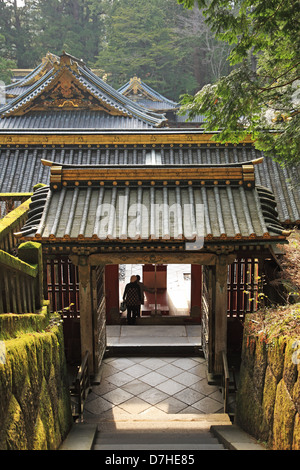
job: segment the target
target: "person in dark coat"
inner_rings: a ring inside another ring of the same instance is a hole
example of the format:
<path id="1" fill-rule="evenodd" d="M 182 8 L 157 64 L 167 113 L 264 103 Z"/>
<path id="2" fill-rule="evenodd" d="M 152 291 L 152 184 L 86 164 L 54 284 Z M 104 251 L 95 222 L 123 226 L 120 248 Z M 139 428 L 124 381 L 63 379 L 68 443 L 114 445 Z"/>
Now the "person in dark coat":
<path id="1" fill-rule="evenodd" d="M 141 315 L 141 305 L 145 304 L 144 303 L 145 296 L 145 292 L 155 293 L 155 289 L 153 288 L 149 288 L 144 285 L 140 280 L 140 276 L 138 275 L 136 275 L 138 285 L 139 285 L 141 293 L 141 304 L 138 313 L 138 315 L 136 316 L 140 317 Z"/>
<path id="2" fill-rule="evenodd" d="M 137 280 L 136 276 L 131 276 L 130 283 L 126 284 L 123 296 L 123 300 L 126 302 L 127 312 L 127 324 L 136 324 L 136 318 L 139 312 L 142 299 L 140 287 Z"/>

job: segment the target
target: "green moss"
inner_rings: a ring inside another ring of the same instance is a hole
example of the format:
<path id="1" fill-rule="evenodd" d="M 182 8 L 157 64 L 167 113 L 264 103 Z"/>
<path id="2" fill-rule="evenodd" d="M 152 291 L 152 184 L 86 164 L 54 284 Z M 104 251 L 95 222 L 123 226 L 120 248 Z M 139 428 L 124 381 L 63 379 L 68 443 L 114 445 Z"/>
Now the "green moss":
<path id="1" fill-rule="evenodd" d="M 42 383 L 42 387 L 40 393 L 40 400 L 39 413 L 44 426 L 47 442 L 47 448 L 50 450 L 54 450 L 59 446 L 60 440 L 56 440 L 55 425 L 53 410 L 51 403 L 50 397 L 48 391 L 46 380 L 44 379 Z"/>
<path id="2" fill-rule="evenodd" d="M 283 372 L 284 362 L 286 343 L 285 339 L 281 337 L 274 339 L 272 343 L 268 349 L 268 363 L 277 382 L 277 384 L 282 377 Z"/>
<path id="3" fill-rule="evenodd" d="M 293 450 L 300 450 L 300 417 L 298 413 L 297 413 L 295 417 L 294 427 L 293 434 L 293 447 L 292 445 Z"/>
<path id="4" fill-rule="evenodd" d="M 41 183 L 37 183 L 33 188 L 33 190 L 34 192 L 39 189 L 48 186 L 45 184 Z"/>
<path id="5" fill-rule="evenodd" d="M 260 439 L 271 444 L 272 440 L 272 433 L 274 414 L 274 407 L 276 395 L 277 383 L 276 379 L 273 374 L 271 368 L 268 366 L 266 370 L 264 385 L 263 396 L 262 411 L 263 409 L 263 418 L 260 431 Z"/>
<path id="6" fill-rule="evenodd" d="M 29 210 L 29 205 L 31 201 L 31 199 L 29 199 L 23 203 L 8 214 L 3 218 L 0 221 L 0 240 L 6 236 L 12 229 L 13 227 L 17 226 L 17 225 L 19 221 Z"/>
<path id="7" fill-rule="evenodd" d="M 6 349 L 6 364 L 0 366 L 0 390 L 1 394 L 0 407 L 1 424 L 0 429 L 0 449 L 27 449 L 31 450 L 46 449 L 57 449 L 72 425 L 72 418 L 64 349 L 62 326 L 56 324 L 47 327 L 46 332 L 23 334 L 16 338 L 5 341 Z"/>
<path id="8" fill-rule="evenodd" d="M 255 389 L 255 383 L 253 380 L 253 376 L 249 373 L 248 369 L 242 367 L 237 395 L 237 414 L 236 418 L 238 423 L 249 433 L 254 436 L 258 438 L 259 436 L 259 430 L 261 426 L 262 416 L 262 407 L 257 395 L 258 395 Z"/>
<path id="9" fill-rule="evenodd" d="M 298 374 L 297 367 L 292 358 L 293 358 L 294 351 L 295 351 L 293 347 L 294 340 L 292 339 L 287 339 L 286 342 L 285 358 L 284 362 L 283 377 L 288 390 L 291 395 L 293 394 L 293 388 L 296 382 Z"/>
<path id="10" fill-rule="evenodd" d="M 49 306 L 49 302 L 44 302 L 44 307 L 40 311 L 40 313 L 34 314 L 0 314 L 0 340 L 7 340 L 19 337 L 22 334 L 38 332 L 45 330 L 49 324 L 50 317 Z"/>
<path id="11" fill-rule="evenodd" d="M 21 271 L 21 272 L 34 278 L 37 276 L 38 272 L 37 265 L 31 265 L 1 250 L 0 251 L 0 264 L 4 265 L 6 267 L 17 271 Z"/>
<path id="12" fill-rule="evenodd" d="M 292 448 L 293 435 L 294 421 L 296 413 L 296 410 L 292 400 L 289 394 L 283 379 L 279 383 L 277 388 L 276 395 L 274 411 L 273 439 L 273 445 L 276 450 L 291 450 Z"/>
<path id="13" fill-rule="evenodd" d="M 9 404 L 8 411 L 8 417 L 6 423 L 6 448 L 9 450 L 25 450 L 28 448 L 27 443 L 25 423 L 24 417 L 20 406 L 18 402 L 14 396 L 12 396 Z"/>
<path id="14" fill-rule="evenodd" d="M 36 242 L 29 241 L 19 245 L 18 250 L 18 254 L 20 258 L 21 259 L 27 263 L 33 265 L 41 263 L 42 257 L 42 248 L 41 244 Z"/>
<path id="15" fill-rule="evenodd" d="M 34 431 L 33 438 L 32 450 L 48 450 L 47 439 L 46 431 L 45 430 L 44 425 L 39 415 L 38 414 L 37 419 L 35 425 Z"/>

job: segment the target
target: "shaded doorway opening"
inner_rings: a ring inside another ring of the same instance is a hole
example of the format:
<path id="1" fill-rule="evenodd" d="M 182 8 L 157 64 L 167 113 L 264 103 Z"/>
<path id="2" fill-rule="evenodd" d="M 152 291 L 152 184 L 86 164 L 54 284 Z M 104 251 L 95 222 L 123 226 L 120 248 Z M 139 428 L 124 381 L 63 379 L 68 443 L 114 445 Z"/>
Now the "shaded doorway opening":
<path id="1" fill-rule="evenodd" d="M 165 317 L 172 316 L 190 316 L 191 310 L 191 264 L 128 264 L 119 266 L 119 295 L 122 300 L 125 287 L 130 280 L 131 275 L 139 275 L 141 281 L 146 287 L 145 295 L 144 304 L 141 308 L 141 317 L 147 317 L 156 315 Z M 122 315 L 126 316 L 126 312 Z"/>

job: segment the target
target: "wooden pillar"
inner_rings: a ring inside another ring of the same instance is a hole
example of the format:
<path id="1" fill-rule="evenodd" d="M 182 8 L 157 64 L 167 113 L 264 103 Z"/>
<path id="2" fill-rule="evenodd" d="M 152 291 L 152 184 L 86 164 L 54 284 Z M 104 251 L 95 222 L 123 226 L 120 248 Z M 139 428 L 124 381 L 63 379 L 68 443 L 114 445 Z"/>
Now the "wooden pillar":
<path id="1" fill-rule="evenodd" d="M 213 286 L 214 294 L 213 308 L 214 318 L 213 322 L 214 326 L 214 346 L 213 371 L 215 375 L 220 375 L 222 372 L 222 351 L 227 352 L 227 288 L 228 266 L 233 260 L 231 261 L 228 256 L 220 255 L 217 259 L 215 270 L 215 285 Z"/>
<path id="2" fill-rule="evenodd" d="M 118 321 L 120 316 L 119 313 L 119 265 L 106 265 L 105 270 L 105 287 L 106 307 L 106 311 L 107 323 L 114 323 L 117 319 Z"/>
<path id="3" fill-rule="evenodd" d="M 93 295 L 91 271 L 91 267 L 88 263 L 88 257 L 84 256 L 79 256 L 78 264 L 79 286 L 80 315 L 80 325 L 81 347 L 81 357 L 83 358 L 88 351 L 89 353 L 89 363 L 90 373 L 94 374 L 94 352 L 93 329 Z"/>
<path id="4" fill-rule="evenodd" d="M 201 307 L 202 287 L 202 265 L 196 265 L 192 264 L 191 267 L 191 316 L 196 320 L 201 321 Z"/>

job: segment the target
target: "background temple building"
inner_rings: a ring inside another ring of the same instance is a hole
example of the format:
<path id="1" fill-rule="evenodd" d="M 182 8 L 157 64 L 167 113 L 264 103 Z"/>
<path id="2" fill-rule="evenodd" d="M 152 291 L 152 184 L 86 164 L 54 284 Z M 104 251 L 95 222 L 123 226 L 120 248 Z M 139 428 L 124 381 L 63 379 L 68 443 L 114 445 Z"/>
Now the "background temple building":
<path id="1" fill-rule="evenodd" d="M 80 60 L 64 53 L 59 57 L 49 54 L 33 72 L 6 88 L 7 103 L 0 108 L 0 189 L 3 211 L 33 194 L 27 221 L 16 235 L 18 239 L 39 241 L 43 245 L 45 290 L 53 310 L 61 310 L 64 321 L 67 358 L 76 361 L 79 352 L 89 351 L 92 368 L 96 370 L 103 353 L 98 346 L 105 341 L 105 323 L 119 323 L 126 320 L 119 314 L 120 266 L 141 265 L 145 283 L 157 288 L 158 298 L 149 297 L 140 322 L 167 324 L 202 324 L 202 347 L 208 357 L 209 371 L 220 372 L 220 353 L 228 348 L 240 348 L 242 321 L 246 312 L 256 309 L 258 290 L 258 273 L 273 273 L 277 268 L 276 256 L 280 245 L 285 244 L 290 228 L 300 223 L 300 191 L 298 170 L 283 168 L 274 160 L 257 151 L 250 140 L 237 144 L 218 144 L 200 128 L 203 117 L 199 116 L 199 122 L 185 123 L 177 114 L 179 105 L 165 98 L 135 77 L 117 91 L 102 80 Z M 188 311 L 183 314 L 173 314 L 167 294 L 168 264 L 190 266 L 189 271 L 181 273 L 191 280 Z M 152 204 L 160 206 L 161 210 L 158 218 L 151 212 Z M 105 205 L 115 208 L 113 212 L 100 212 Z M 164 209 L 173 205 L 178 212 L 169 212 Z M 128 210 L 130 206 L 136 207 L 132 214 Z"/>

